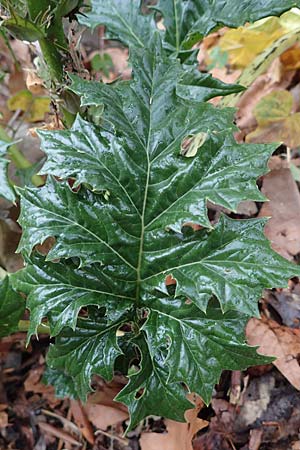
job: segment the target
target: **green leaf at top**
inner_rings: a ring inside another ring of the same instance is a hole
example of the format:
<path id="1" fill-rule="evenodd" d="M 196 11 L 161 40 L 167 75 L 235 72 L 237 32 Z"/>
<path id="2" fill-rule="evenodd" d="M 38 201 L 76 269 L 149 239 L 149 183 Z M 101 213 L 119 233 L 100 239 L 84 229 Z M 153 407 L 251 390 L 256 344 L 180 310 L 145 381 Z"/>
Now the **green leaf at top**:
<path id="1" fill-rule="evenodd" d="M 189 242 L 181 233 L 184 224 L 192 222 L 211 228 L 207 215 L 206 201 L 208 200 L 234 211 L 242 199 L 265 200 L 256 187 L 256 179 L 266 171 L 268 158 L 275 146 L 237 145 L 227 129 L 232 121 L 232 110 L 221 110 L 202 102 L 188 103 L 176 95 L 177 81 L 181 68 L 178 62 L 167 58 L 156 37 L 152 51 L 134 51 L 134 81 L 99 86 L 94 92 L 95 103 L 105 105 L 103 125 L 107 132 L 78 118 L 71 131 L 41 132 L 42 146 L 48 155 L 45 172 L 64 179 L 75 178 L 75 186 L 86 185 L 76 194 L 67 185 L 51 180 L 43 189 L 27 189 L 22 191 L 22 209 L 20 220 L 23 230 L 19 249 L 29 256 L 33 247 L 50 236 L 57 237 L 56 242 L 47 256 L 47 260 L 78 257 L 82 266 L 100 262 L 112 282 L 111 291 L 115 292 L 115 283 L 125 278 L 128 287 L 126 295 L 140 302 L 145 292 L 163 290 L 165 275 L 172 274 L 177 280 L 177 294 L 188 296 L 204 311 L 211 296 L 216 294 L 224 310 L 237 309 L 249 314 L 257 313 L 256 299 L 264 287 L 281 284 L 287 275 L 295 275 L 298 270 L 271 251 L 263 235 L 263 222 L 239 223 L 239 227 L 224 219 L 213 233 L 201 232 Z M 181 154 L 182 140 L 201 132 L 206 135 L 206 140 L 195 152 L 195 156 L 188 158 Z"/>
<path id="2" fill-rule="evenodd" d="M 18 323 L 22 316 L 25 310 L 25 302 L 23 298 L 18 294 L 12 290 L 8 276 L 2 281 L 0 283 L 0 338 L 8 335 L 18 330 Z"/>
<path id="3" fill-rule="evenodd" d="M 235 28 L 248 22 L 252 22 L 265 17 L 273 15 L 277 16 L 291 8 L 300 5 L 299 0 L 219 0 L 161 0 L 154 8 L 163 15 L 163 23 L 166 29 L 164 36 L 164 45 L 173 52 L 178 53 L 189 49 L 214 29 L 223 25 Z M 109 2 L 105 0 L 92 0 L 92 7 L 90 12 L 78 17 L 81 24 L 94 28 L 99 25 L 105 25 L 108 31 L 108 37 L 119 40 L 129 47 L 147 47 L 149 41 L 155 30 L 155 23 L 152 14 L 143 15 L 140 11 L 140 0 L 113 0 Z"/>
<path id="4" fill-rule="evenodd" d="M 194 389 L 207 401 L 222 368 L 235 369 L 266 361 L 255 355 L 255 349 L 245 346 L 242 335 L 247 315 L 257 313 L 257 299 L 265 287 L 284 286 L 289 277 L 300 274 L 300 269 L 273 252 L 263 234 L 264 220 L 236 221 L 223 217 L 214 229 L 208 219 L 206 204 L 207 199 L 233 210 L 242 198 L 264 200 L 255 184 L 256 178 L 266 171 L 266 162 L 274 146 L 237 145 L 231 135 L 233 128 L 233 110 L 216 108 L 200 100 L 216 93 L 216 85 L 192 76 L 191 69 L 183 66 L 163 49 L 159 35 L 155 34 L 146 49 L 131 50 L 133 80 L 109 85 L 95 84 L 87 85 L 76 79 L 72 89 L 84 95 L 83 103 L 104 106 L 99 128 L 78 117 L 71 130 L 39 133 L 48 158 L 45 169 L 49 175 L 46 185 L 40 189 L 26 188 L 20 191 L 22 199 L 20 222 L 24 231 L 19 248 L 29 258 L 34 246 L 51 236 L 56 239 L 45 261 L 33 258 L 24 271 L 14 277 L 14 287 L 26 292 L 33 317 L 32 332 L 44 316 L 48 318 L 53 334 L 58 334 L 48 356 L 50 367 L 61 374 L 84 400 L 89 389 L 93 373 L 111 379 L 115 365 L 123 358 L 121 353 L 136 354 L 134 350 L 138 346 L 141 360 L 132 364 L 141 366 L 117 398 L 128 405 L 134 425 L 148 414 L 159 413 L 183 421 L 183 412 L 189 406 L 184 393 Z M 208 228 L 195 232 L 187 225 L 195 221 Z M 208 91 L 195 93 L 190 87 L 198 88 L 202 84 Z M 176 286 L 167 286 L 166 278 L 173 276 Z M 129 358 L 123 372 L 134 370 Z M 221 304 L 217 309 L 211 309 L 212 298 Z"/>
<path id="5" fill-rule="evenodd" d="M 107 0 L 92 0 L 92 8 L 91 12 L 78 15 L 78 19 L 81 24 L 93 28 L 99 25 L 105 25 L 108 30 L 107 37 L 114 39 L 119 40 L 128 46 L 144 48 L 151 38 L 156 28 L 152 15 L 143 15 L 140 10 L 140 0 L 110 0 L 108 3 Z"/>
<path id="6" fill-rule="evenodd" d="M 15 200 L 15 192 L 13 187 L 8 178 L 8 173 L 7 175 L 9 161 L 5 156 L 7 152 L 7 149 L 13 144 L 8 142 L 2 141 L 0 141 L 0 197 L 2 197 L 9 201 L 14 202 Z"/>

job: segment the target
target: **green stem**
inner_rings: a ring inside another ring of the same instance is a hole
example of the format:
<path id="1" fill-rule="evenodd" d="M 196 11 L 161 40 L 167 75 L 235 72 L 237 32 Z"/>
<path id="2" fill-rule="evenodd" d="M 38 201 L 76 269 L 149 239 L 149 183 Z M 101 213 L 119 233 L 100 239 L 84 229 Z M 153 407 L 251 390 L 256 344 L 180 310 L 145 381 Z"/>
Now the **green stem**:
<path id="1" fill-rule="evenodd" d="M 18 328 L 20 332 L 28 332 L 30 325 L 30 321 L 28 320 L 20 320 L 18 324 Z M 51 335 L 50 328 L 47 324 L 43 324 L 43 323 L 38 326 L 37 331 L 38 334 L 44 334 Z"/>
<path id="2" fill-rule="evenodd" d="M 8 151 L 9 157 L 10 155 L 11 160 L 18 169 L 27 169 L 31 167 L 32 167 L 32 163 L 28 160 L 27 159 L 19 149 L 16 144 L 12 144 L 9 149 Z M 31 179 L 32 183 L 36 186 L 40 186 L 44 184 L 44 181 L 42 177 L 38 175 L 33 175 Z M 3 128 L 0 125 L 0 139 L 7 142 L 11 142 L 11 139 Z"/>
<path id="3" fill-rule="evenodd" d="M 45 61 L 48 66 L 51 78 L 54 81 L 63 82 L 63 67 L 61 63 L 62 58 L 55 46 L 50 40 L 44 38 L 39 40 L 39 42 Z"/>

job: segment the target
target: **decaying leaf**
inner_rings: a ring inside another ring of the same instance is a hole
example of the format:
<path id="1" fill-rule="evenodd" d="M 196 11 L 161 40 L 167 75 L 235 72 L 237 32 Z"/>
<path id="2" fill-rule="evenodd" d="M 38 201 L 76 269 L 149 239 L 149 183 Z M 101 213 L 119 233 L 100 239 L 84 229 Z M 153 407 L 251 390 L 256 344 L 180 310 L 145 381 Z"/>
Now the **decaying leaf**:
<path id="1" fill-rule="evenodd" d="M 8 107 L 11 111 L 15 111 L 19 109 L 25 113 L 25 119 L 29 122 L 35 122 L 43 120 L 46 113 L 50 111 L 50 101 L 49 97 L 45 97 L 35 96 L 28 90 L 24 90 L 19 92 L 12 97 L 8 101 Z"/>
<path id="2" fill-rule="evenodd" d="M 254 115 L 257 121 L 258 126 L 256 130 L 248 135 L 246 139 L 249 142 L 282 142 L 291 148 L 297 148 L 300 144 L 300 113 L 293 113 L 293 96 L 289 91 L 283 90 L 278 90 L 271 93 L 261 99 L 254 109 Z"/>
<path id="3" fill-rule="evenodd" d="M 300 10 L 296 8 L 285 13 L 280 17 L 269 17 L 265 19 L 262 19 L 252 24 L 236 29 L 229 29 L 221 38 L 219 44 L 221 49 L 227 52 L 229 56 L 230 64 L 238 68 L 246 68 L 255 58 L 258 55 L 281 37 L 290 33 L 294 33 L 300 29 Z"/>

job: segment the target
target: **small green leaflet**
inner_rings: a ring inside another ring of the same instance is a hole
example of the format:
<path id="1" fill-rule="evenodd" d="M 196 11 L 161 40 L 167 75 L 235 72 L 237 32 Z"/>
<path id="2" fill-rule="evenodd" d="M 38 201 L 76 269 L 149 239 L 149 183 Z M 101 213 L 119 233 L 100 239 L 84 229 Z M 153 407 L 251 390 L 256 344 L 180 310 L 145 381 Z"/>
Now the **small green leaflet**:
<path id="1" fill-rule="evenodd" d="M 22 316 L 25 310 L 25 302 L 23 298 L 18 294 L 12 290 L 10 283 L 9 277 L 7 277 L 2 281 L 0 281 L 0 338 L 8 335 L 18 330 L 18 323 Z"/>
<path id="2" fill-rule="evenodd" d="M 2 197 L 9 201 L 14 202 L 15 200 L 15 192 L 13 187 L 8 178 L 8 174 L 7 174 L 9 162 L 9 160 L 5 157 L 8 149 L 12 144 L 12 143 L 4 141 L 0 141 L 0 197 Z"/>

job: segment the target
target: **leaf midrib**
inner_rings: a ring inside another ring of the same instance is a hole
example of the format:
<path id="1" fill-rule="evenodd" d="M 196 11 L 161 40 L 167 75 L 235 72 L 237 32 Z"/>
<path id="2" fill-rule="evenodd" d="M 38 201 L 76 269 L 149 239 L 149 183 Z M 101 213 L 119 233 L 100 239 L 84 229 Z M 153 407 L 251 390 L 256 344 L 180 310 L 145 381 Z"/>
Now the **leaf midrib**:
<path id="1" fill-rule="evenodd" d="M 142 280 L 141 277 L 141 273 L 143 254 L 144 243 L 145 225 L 145 216 L 148 194 L 150 177 L 151 163 L 149 155 L 150 145 L 150 141 L 152 130 L 152 107 L 153 101 L 154 79 L 154 72 L 153 75 L 151 85 L 151 91 L 149 105 L 149 130 L 147 138 L 147 144 L 145 148 L 145 152 L 147 160 L 147 172 L 145 190 L 144 195 L 142 212 L 141 217 L 141 230 L 139 252 L 138 258 L 137 273 L 136 303 L 138 306 L 139 302 L 140 290 Z M 156 62 L 156 55 L 154 52 L 154 60 L 153 67 L 155 72 Z"/>
<path id="2" fill-rule="evenodd" d="M 134 297 L 124 296 L 126 295 L 115 294 L 111 292 L 109 292 L 98 290 L 86 288 L 78 286 L 71 286 L 64 283 L 52 283 L 50 284 L 39 284 L 38 289 L 42 286 L 45 287 L 60 287 L 65 288 L 69 291 L 76 290 L 91 292 L 99 294 L 103 294 L 109 296 L 116 297 L 128 300 L 134 300 Z"/>

